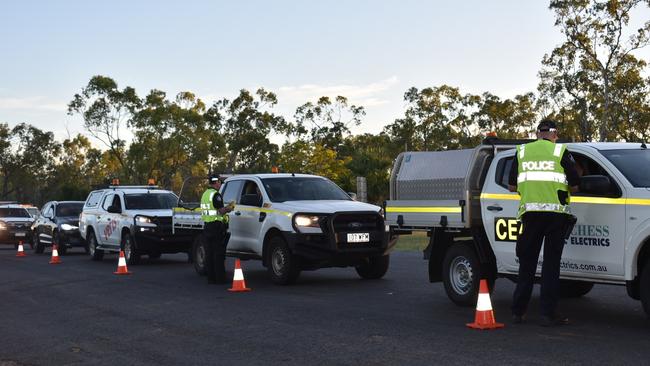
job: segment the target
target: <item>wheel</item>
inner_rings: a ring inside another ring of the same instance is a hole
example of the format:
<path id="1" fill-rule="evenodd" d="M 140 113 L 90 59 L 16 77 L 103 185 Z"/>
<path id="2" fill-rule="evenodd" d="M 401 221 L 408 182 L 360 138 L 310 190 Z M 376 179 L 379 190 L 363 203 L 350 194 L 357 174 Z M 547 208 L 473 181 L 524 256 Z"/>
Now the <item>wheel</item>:
<path id="1" fill-rule="evenodd" d="M 640 296 L 643 307 L 647 317 L 650 318 L 650 259 L 648 259 L 645 264 L 642 270 L 640 281 Z"/>
<path id="2" fill-rule="evenodd" d="M 96 261 L 100 261 L 103 259 L 104 251 L 100 249 L 97 249 L 97 241 L 93 231 L 88 232 L 87 243 L 88 252 L 90 255 L 92 260 Z"/>
<path id="3" fill-rule="evenodd" d="M 59 255 L 65 255 L 67 252 L 67 247 L 64 242 L 63 244 L 62 242 L 60 233 L 57 231 L 58 232 L 54 232 L 53 237 L 55 238 L 53 242 L 57 244 L 57 250 Z"/>
<path id="4" fill-rule="evenodd" d="M 123 248 L 125 259 L 128 265 L 135 265 L 139 263 L 140 259 L 140 255 L 137 251 L 133 242 L 131 235 L 128 233 L 124 233 L 122 237 Z"/>
<path id="5" fill-rule="evenodd" d="M 35 253 L 40 254 L 42 254 L 44 251 L 45 246 L 43 245 L 45 244 L 41 243 L 39 238 L 38 233 L 34 233 L 33 238 L 34 245 L 34 249 Z"/>
<path id="6" fill-rule="evenodd" d="M 590 282 L 579 281 L 567 280 L 560 280 L 560 296 L 564 298 L 575 298 L 583 296 L 587 294 L 593 288 L 594 284 Z"/>
<path id="7" fill-rule="evenodd" d="M 84 245 L 84 252 L 87 254 L 89 254 L 89 248 L 87 242 L 85 242 Z M 83 240 L 82 238 L 81 240 Z"/>
<path id="8" fill-rule="evenodd" d="M 383 277 L 387 271 L 389 267 L 389 255 L 382 255 L 378 256 L 372 256 L 365 259 L 363 263 L 355 267 L 357 273 L 364 279 L 379 279 Z"/>
<path id="9" fill-rule="evenodd" d="M 267 266 L 268 271 L 271 278 L 274 283 L 282 285 L 286 285 L 294 282 L 298 277 L 300 273 L 300 270 L 298 266 L 298 258 L 291 253 L 287 244 L 281 236 L 275 236 L 270 239 L 269 244 Z"/>
<path id="10" fill-rule="evenodd" d="M 480 263 L 473 247 L 469 244 L 454 244 L 447 249 L 443 262 L 442 277 L 446 293 L 452 302 L 460 306 L 475 306 L 477 298 L 480 281 Z M 494 284 L 494 278 L 488 278 L 488 285 L 491 292 Z"/>
<path id="11" fill-rule="evenodd" d="M 192 259 L 194 266 L 195 271 L 202 276 L 206 275 L 205 262 L 205 252 L 204 239 L 203 235 L 198 235 L 195 239 L 192 246 Z"/>

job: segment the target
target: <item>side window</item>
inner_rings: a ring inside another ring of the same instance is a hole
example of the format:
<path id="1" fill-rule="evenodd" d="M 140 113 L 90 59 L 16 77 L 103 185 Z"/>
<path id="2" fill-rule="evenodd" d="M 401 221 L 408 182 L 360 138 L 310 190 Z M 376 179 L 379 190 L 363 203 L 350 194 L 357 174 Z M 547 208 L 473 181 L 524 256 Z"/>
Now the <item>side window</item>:
<path id="1" fill-rule="evenodd" d="M 45 209 L 45 213 L 44 215 L 50 218 L 54 217 L 54 206 L 53 204 L 49 204 Z"/>
<path id="2" fill-rule="evenodd" d="M 232 201 L 239 203 L 238 198 L 239 200 L 239 194 L 242 188 L 243 182 L 242 180 L 234 180 L 226 183 L 223 188 L 221 192 L 223 197 L 223 200 L 225 205 Z"/>
<path id="3" fill-rule="evenodd" d="M 611 183 L 609 192 L 604 196 L 609 197 L 622 197 L 622 191 L 615 181 L 607 171 L 595 161 L 587 156 L 572 152 L 573 157 L 576 162 L 576 168 L 580 177 L 590 175 L 602 175 L 608 177 Z M 578 191 L 578 192 L 571 194 L 577 196 L 590 196 L 590 194 L 582 193 Z"/>
<path id="4" fill-rule="evenodd" d="M 256 182 L 250 180 L 246 180 L 243 187 L 242 194 L 240 201 L 241 205 L 254 206 L 261 207 L 263 202 L 261 192 Z"/>
<path id="5" fill-rule="evenodd" d="M 94 191 L 96 192 L 91 192 L 91 193 L 87 199 L 86 202 L 85 206 L 88 207 L 96 207 L 99 203 L 103 192 L 101 191 Z"/>
<path id="6" fill-rule="evenodd" d="M 495 179 L 497 184 L 508 190 L 508 182 L 510 173 L 513 167 L 514 156 L 510 156 L 504 158 L 499 161 L 497 165 Z"/>
<path id="7" fill-rule="evenodd" d="M 115 195 L 113 194 L 109 194 L 105 196 L 105 197 L 102 204 L 102 207 L 104 211 L 107 211 L 110 206 L 112 203 Z"/>
<path id="8" fill-rule="evenodd" d="M 114 206 L 121 208 L 122 208 L 121 201 L 119 194 L 115 194 L 111 205 Z"/>

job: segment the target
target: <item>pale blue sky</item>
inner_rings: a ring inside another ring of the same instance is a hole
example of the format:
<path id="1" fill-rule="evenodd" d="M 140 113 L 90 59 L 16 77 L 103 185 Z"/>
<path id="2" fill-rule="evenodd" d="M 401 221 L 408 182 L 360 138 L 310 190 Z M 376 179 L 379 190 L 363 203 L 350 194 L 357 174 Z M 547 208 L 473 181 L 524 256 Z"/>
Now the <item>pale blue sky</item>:
<path id="1" fill-rule="evenodd" d="M 72 133 L 83 132 L 80 120 L 66 115 L 66 104 L 95 74 L 113 77 L 120 86 L 133 86 L 143 96 L 152 88 L 164 90 L 171 96 L 182 90 L 194 91 L 208 104 L 221 97 L 233 97 L 242 87 L 251 89 L 261 86 L 278 94 L 280 104 L 276 110 L 291 118 L 295 107 L 323 95 L 345 95 L 354 103 L 366 106 L 367 116 L 356 132 L 378 132 L 404 112 L 403 94 L 411 85 L 420 88 L 446 83 L 460 88 L 462 92 L 480 93 L 489 91 L 504 98 L 535 90 L 541 58 L 562 40 L 546 1 L 520 0 L 424 1 L 154 1 L 52 1 L 0 0 L 0 120 L 12 125 L 28 122 L 64 137 L 66 128 Z"/>

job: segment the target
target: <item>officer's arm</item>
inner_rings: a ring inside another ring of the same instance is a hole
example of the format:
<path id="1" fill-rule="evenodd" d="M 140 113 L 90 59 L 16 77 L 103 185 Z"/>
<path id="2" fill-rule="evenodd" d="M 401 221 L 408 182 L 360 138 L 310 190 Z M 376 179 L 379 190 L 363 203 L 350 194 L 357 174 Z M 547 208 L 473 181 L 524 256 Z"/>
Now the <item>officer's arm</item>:
<path id="1" fill-rule="evenodd" d="M 565 150 L 561 160 L 561 164 L 565 172 L 567 179 L 568 184 L 571 192 L 574 193 L 579 191 L 580 178 L 576 167 L 576 163 L 573 157 L 569 151 Z"/>
<path id="2" fill-rule="evenodd" d="M 513 161 L 509 175 L 508 182 L 508 190 L 511 192 L 516 192 L 517 190 L 518 163 L 517 156 L 518 155 L 515 155 Z"/>

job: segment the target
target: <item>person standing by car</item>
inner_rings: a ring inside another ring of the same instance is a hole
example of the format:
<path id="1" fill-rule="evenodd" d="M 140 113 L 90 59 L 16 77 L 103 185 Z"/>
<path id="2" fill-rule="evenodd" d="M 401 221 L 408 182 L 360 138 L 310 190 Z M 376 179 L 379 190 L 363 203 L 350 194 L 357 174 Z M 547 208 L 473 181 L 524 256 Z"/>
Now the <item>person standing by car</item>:
<path id="1" fill-rule="evenodd" d="M 569 212 L 570 192 L 578 191 L 579 179 L 574 160 L 564 144 L 555 144 L 558 137 L 556 122 L 546 119 L 539 124 L 537 130 L 538 141 L 518 146 L 509 179 L 509 191 L 516 191 L 521 195 L 518 216 L 523 224 L 523 232 L 518 238 L 516 246 L 516 254 L 519 260 L 519 267 L 517 285 L 513 295 L 512 311 L 514 323 L 519 323 L 523 321 L 531 295 L 541 246 L 544 242 L 540 301 L 541 305 L 542 326 L 569 324 L 568 318 L 558 314 L 556 310 L 559 297 L 559 284 L 560 264 L 567 230 L 573 217 Z"/>
<path id="2" fill-rule="evenodd" d="M 203 234 L 204 232 L 206 254 L 205 263 L 208 283 L 227 283 L 225 272 L 225 260 L 226 244 L 225 240 L 227 231 L 228 217 L 227 213 L 233 210 L 232 205 L 224 206 L 223 198 L 219 191 L 221 184 L 221 177 L 217 174 L 211 174 L 208 179 L 209 188 L 203 194 L 201 200 L 201 205 L 202 219 L 204 222 Z"/>

